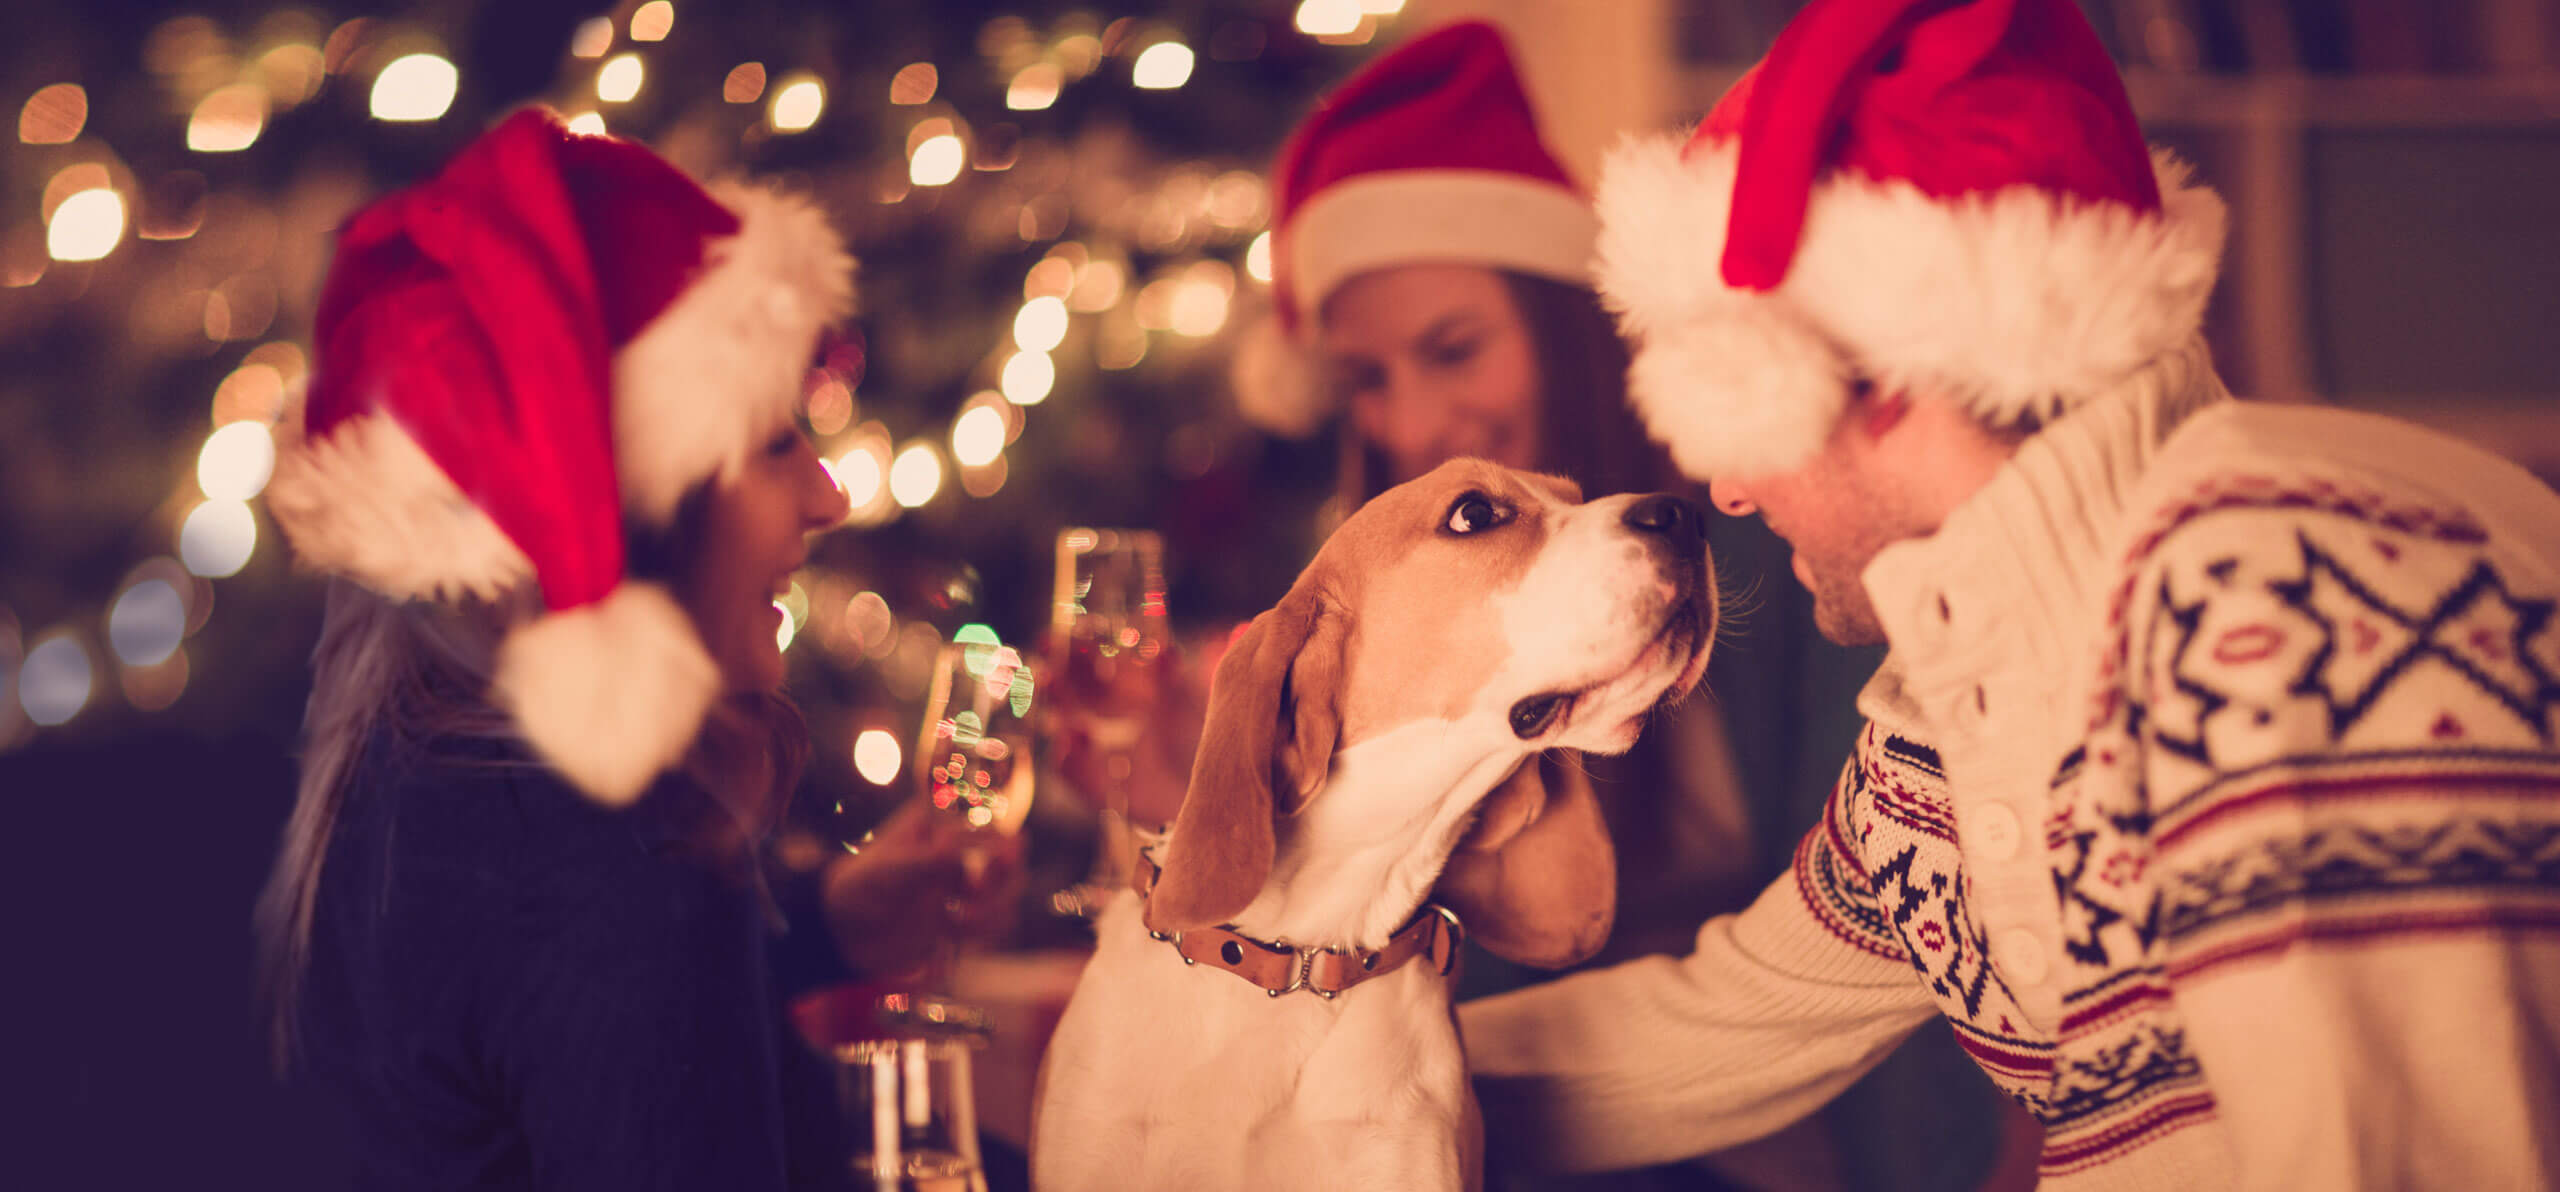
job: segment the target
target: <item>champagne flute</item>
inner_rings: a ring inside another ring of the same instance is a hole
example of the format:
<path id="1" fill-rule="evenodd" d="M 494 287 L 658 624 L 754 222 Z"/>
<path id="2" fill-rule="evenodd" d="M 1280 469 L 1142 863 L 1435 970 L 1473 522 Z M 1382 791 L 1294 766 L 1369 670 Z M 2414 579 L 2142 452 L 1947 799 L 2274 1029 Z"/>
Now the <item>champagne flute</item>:
<path id="1" fill-rule="evenodd" d="M 1086 882 L 1056 899 L 1058 909 L 1088 918 L 1126 880 L 1135 861 L 1124 785 L 1133 770 L 1131 755 L 1147 728 L 1150 705 L 1145 695 L 1156 679 L 1169 643 L 1160 535 L 1144 529 L 1073 527 L 1058 534 L 1051 634 L 1066 649 L 1067 687 L 1076 702 L 1070 711 L 1090 746 L 1102 756 L 1106 777 L 1097 793 L 1098 834 L 1095 861 Z"/>
<path id="2" fill-rule="evenodd" d="M 951 641 L 938 652 L 928 690 L 914 769 L 920 794 L 937 812 L 956 816 L 973 831 L 1009 836 L 1019 831 L 1030 809 L 1035 783 L 1029 716 L 1035 691 L 1032 670 L 1016 650 L 989 637 Z M 937 941 L 928 987 L 946 993 L 953 979 L 959 944 L 956 931 L 945 931 Z M 985 851 L 971 848 L 962 855 L 972 885 L 983 877 L 989 858 Z"/>

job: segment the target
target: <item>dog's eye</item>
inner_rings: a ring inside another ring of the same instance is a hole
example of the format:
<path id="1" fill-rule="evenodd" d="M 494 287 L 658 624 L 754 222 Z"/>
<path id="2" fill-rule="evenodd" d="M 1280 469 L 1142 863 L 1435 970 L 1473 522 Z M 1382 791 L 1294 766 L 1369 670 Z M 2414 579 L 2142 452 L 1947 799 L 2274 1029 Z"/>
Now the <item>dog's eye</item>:
<path id="1" fill-rule="evenodd" d="M 1510 511 L 1482 493 L 1470 491 L 1457 498 L 1449 509 L 1444 525 L 1449 532 L 1460 535 L 1474 534 L 1510 521 Z"/>
<path id="2" fill-rule="evenodd" d="M 1509 713 L 1510 725 L 1516 736 L 1524 740 L 1533 738 L 1544 732 L 1570 703 L 1570 694 L 1552 693 L 1525 698 L 1514 704 Z"/>

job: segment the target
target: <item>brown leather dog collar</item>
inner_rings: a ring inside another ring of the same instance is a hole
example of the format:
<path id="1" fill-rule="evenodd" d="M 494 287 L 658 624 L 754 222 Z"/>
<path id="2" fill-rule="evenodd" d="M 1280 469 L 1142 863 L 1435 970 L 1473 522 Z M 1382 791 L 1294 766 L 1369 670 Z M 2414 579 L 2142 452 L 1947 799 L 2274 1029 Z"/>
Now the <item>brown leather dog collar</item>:
<path id="1" fill-rule="evenodd" d="M 1380 948 L 1312 948 L 1259 940 L 1224 925 L 1169 933 L 1150 931 L 1150 937 L 1170 944 L 1187 965 L 1204 965 L 1228 971 L 1264 990 L 1272 999 L 1302 989 L 1328 1000 L 1369 979 L 1384 975 L 1418 958 L 1428 959 L 1442 975 L 1454 977 L 1465 933 L 1457 914 L 1435 903 L 1427 903 Z M 1151 856 L 1142 855 L 1135 876 L 1141 900 L 1149 896 L 1162 873 Z"/>

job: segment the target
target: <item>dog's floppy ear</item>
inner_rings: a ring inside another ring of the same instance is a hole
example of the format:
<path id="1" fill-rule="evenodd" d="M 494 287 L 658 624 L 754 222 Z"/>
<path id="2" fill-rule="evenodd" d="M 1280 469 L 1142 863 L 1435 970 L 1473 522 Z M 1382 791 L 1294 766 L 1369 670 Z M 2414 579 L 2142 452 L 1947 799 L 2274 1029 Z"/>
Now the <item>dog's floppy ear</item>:
<path id="1" fill-rule="evenodd" d="M 1549 763 L 1543 756 L 1527 760 L 1483 801 L 1475 824 L 1451 855 L 1436 886 L 1435 897 L 1459 914 L 1471 936 L 1489 950 L 1515 963 L 1556 969 L 1588 957 L 1605 941 L 1614 919 L 1616 885 L 1614 851 L 1588 777 L 1575 765 Z"/>
<path id="2" fill-rule="evenodd" d="M 1225 923 L 1245 908 L 1267 879 L 1275 857 L 1275 807 L 1295 810 L 1323 784 L 1340 726 L 1337 700 L 1347 635 L 1346 619 L 1326 613 L 1323 599 L 1313 585 L 1303 585 L 1256 619 L 1225 654 L 1213 678 L 1207 713 L 1186 796 L 1171 828 L 1173 847 L 1145 909 L 1151 930 L 1171 932 Z M 1275 799 L 1275 783 L 1286 799 Z"/>

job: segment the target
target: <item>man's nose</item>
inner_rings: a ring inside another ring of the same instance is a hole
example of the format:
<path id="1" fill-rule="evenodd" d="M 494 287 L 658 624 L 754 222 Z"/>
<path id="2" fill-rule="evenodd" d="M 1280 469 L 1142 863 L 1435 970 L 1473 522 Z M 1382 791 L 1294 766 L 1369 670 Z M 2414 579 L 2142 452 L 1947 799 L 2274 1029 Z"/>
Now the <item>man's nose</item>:
<path id="1" fill-rule="evenodd" d="M 1710 480 L 1709 489 L 1710 503 L 1720 511 L 1730 516 L 1740 517 L 1752 515 L 1757 508 L 1744 487 L 1732 479 Z"/>

